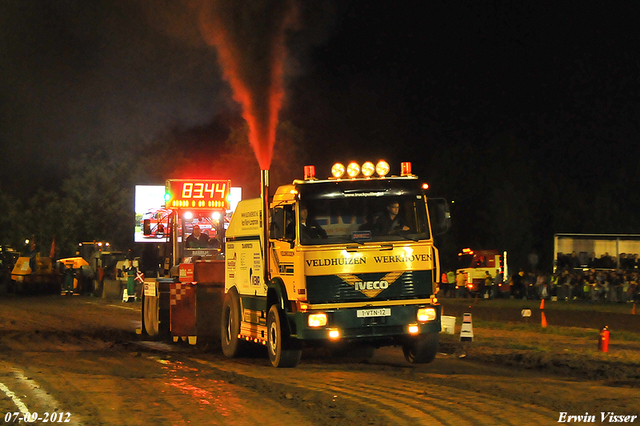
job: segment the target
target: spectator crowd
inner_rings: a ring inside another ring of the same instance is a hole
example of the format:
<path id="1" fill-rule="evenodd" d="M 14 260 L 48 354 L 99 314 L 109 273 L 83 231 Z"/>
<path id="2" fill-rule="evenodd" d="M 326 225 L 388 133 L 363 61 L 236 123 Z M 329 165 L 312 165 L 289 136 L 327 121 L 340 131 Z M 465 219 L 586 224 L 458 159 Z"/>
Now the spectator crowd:
<path id="1" fill-rule="evenodd" d="M 466 273 L 450 271 L 442 275 L 439 297 L 450 297 L 512 298 L 539 300 L 545 299 L 556 300 L 583 300 L 597 302 L 612 302 L 623 303 L 640 301 L 639 288 L 640 265 L 638 263 L 638 255 L 628 256 L 621 254 L 619 259 L 605 255 L 588 259 L 585 265 L 575 254 L 558 258 L 556 272 L 550 274 L 542 272 L 526 272 L 522 270 L 505 280 L 499 272 L 492 276 L 488 271 L 482 283 L 474 282 L 473 288 L 468 286 Z"/>
<path id="2" fill-rule="evenodd" d="M 590 255 L 585 252 L 578 253 L 573 252 L 570 254 L 558 253 L 556 261 L 556 268 L 560 270 L 577 269 L 621 269 L 626 271 L 639 270 L 640 266 L 640 258 L 638 254 L 632 254 L 620 253 L 619 259 L 615 256 L 610 256 L 607 251 L 598 258 L 593 251 Z"/>

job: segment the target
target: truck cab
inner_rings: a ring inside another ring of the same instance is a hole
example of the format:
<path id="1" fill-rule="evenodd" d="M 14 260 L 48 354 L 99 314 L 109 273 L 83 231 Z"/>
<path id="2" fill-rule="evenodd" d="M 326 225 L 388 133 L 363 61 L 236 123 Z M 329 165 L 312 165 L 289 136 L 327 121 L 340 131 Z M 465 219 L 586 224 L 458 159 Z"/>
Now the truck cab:
<path id="1" fill-rule="evenodd" d="M 405 165 L 401 176 L 387 177 L 388 165 L 378 165 L 378 176 L 359 172 L 375 167 L 370 163 L 358 168 L 359 176 L 335 176 L 321 180 L 312 175 L 277 188 L 271 201 L 268 216 L 261 214 L 261 200 L 246 200 L 239 204 L 227 232 L 226 274 L 222 340 L 223 350 L 228 356 L 236 356 L 248 340 L 266 345 L 273 365 L 277 367 L 289 367 L 298 364 L 301 348 L 306 345 L 334 346 L 355 343 L 373 348 L 390 345 L 401 346 L 408 360 L 421 363 L 430 362 L 435 357 L 440 329 L 440 306 L 436 297 L 436 279 L 439 275 L 439 255 L 433 241 L 433 231 L 440 232 L 448 227 L 448 208 L 444 200 L 428 200 L 423 186 Z M 259 228 L 262 219 L 268 221 L 268 248 L 264 250 Z M 439 219 L 433 223 L 429 215 L 431 204 Z"/>

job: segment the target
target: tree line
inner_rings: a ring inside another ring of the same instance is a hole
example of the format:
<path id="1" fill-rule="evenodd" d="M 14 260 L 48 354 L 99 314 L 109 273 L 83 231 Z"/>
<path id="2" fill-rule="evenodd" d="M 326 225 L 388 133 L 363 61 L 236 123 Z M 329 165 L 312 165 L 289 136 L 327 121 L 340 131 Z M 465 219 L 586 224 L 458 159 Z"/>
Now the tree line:
<path id="1" fill-rule="evenodd" d="M 68 173 L 48 189 L 34 187 L 31 194 L 25 197 L 23 189 L 17 192 L 11 187 L 20 183 L 7 181 L 0 184 L 0 244 L 12 247 L 26 255 L 34 242 L 36 251 L 42 256 L 49 256 L 53 245 L 56 258 L 75 256 L 79 243 L 90 241 L 108 241 L 114 249 L 135 253 L 140 249 L 133 242 L 135 225 L 134 196 L 135 185 L 164 185 L 167 178 L 195 178 L 230 179 L 234 186 L 242 186 L 244 198 L 258 196 L 260 191 L 260 175 L 258 166 L 248 141 L 246 125 L 236 124 L 223 139 L 212 137 L 208 128 L 186 129 L 176 127 L 147 144 L 140 144 L 127 152 L 112 152 L 103 147 L 75 158 L 63 166 Z M 278 129 L 279 144 L 275 148 L 271 176 L 272 186 L 289 182 L 303 170 L 304 158 L 300 149 L 303 133 L 289 122 L 282 122 Z"/>
<path id="2" fill-rule="evenodd" d="M 424 164 L 412 157 L 415 172 L 432 186 L 427 195 L 444 197 L 451 201 L 452 230 L 437 240 L 444 268 L 455 268 L 457 255 L 462 248 L 508 250 L 510 267 L 550 271 L 553 259 L 553 234 L 557 232 L 612 233 L 637 233 L 640 228 L 640 200 L 629 195 L 640 180 L 637 156 L 627 156 L 611 163 L 604 157 L 601 162 L 583 161 L 583 167 L 575 167 L 576 155 L 581 159 L 597 157 L 598 147 L 587 143 L 576 153 L 572 152 L 573 144 L 537 144 L 531 140 L 530 132 L 512 126 L 511 130 L 490 136 L 490 140 L 478 141 L 462 136 L 447 143 L 431 143 L 433 155 Z M 81 241 L 109 241 L 114 248 L 125 251 L 138 249 L 133 241 L 135 223 L 134 188 L 136 184 L 163 185 L 167 178 L 193 177 L 231 180 L 234 186 L 243 187 L 243 198 L 260 196 L 259 168 L 247 139 L 247 126 L 238 120 L 230 125 L 227 132 L 216 136 L 210 127 L 187 129 L 176 127 L 146 144 L 142 143 L 126 152 L 111 152 L 104 147 L 76 158 L 65 166 L 66 174 L 54 187 L 35 189 L 29 196 L 11 191 L 12 182 L 0 183 L 0 244 L 12 246 L 26 253 L 29 249 L 24 240 L 35 241 L 37 252 L 48 257 L 54 239 L 57 258 L 74 255 Z M 273 188 L 301 177 L 303 166 L 309 164 L 323 165 L 342 158 L 342 146 L 331 156 L 310 148 L 325 146 L 312 134 L 306 134 L 295 125 L 287 121 L 280 123 L 271 170 L 271 184 Z M 552 139 L 553 131 L 541 135 Z M 531 258 L 538 259 L 536 266 L 530 263 Z M 397 159 L 389 158 L 396 167 Z"/>

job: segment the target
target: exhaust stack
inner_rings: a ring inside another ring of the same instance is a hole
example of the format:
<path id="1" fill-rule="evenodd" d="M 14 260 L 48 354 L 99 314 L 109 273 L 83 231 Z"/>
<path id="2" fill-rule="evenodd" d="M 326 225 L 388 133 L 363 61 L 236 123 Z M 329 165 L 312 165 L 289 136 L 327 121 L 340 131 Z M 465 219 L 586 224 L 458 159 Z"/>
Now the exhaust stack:
<path id="1" fill-rule="evenodd" d="M 263 245 L 262 249 L 264 257 L 264 281 L 266 285 L 270 279 L 270 263 L 269 259 L 270 257 L 268 249 L 269 247 L 269 228 L 268 220 L 269 202 L 269 169 L 261 170 L 261 187 L 262 209 L 262 229 Z"/>

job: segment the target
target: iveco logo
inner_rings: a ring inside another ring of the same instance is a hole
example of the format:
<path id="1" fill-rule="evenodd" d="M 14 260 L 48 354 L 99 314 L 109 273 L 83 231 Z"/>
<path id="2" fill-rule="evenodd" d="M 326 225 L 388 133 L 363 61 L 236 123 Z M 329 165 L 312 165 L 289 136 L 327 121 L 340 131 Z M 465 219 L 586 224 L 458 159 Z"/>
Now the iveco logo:
<path id="1" fill-rule="evenodd" d="M 343 281 L 352 286 L 355 290 L 359 291 L 369 298 L 375 297 L 395 282 L 404 272 L 390 272 L 381 277 L 383 279 L 372 281 L 364 281 L 359 277 L 353 274 L 337 274 Z"/>
<path id="2" fill-rule="evenodd" d="M 383 290 L 389 287 L 389 282 L 382 280 L 380 281 L 356 281 L 354 284 L 354 288 L 359 291 L 368 290 Z"/>

